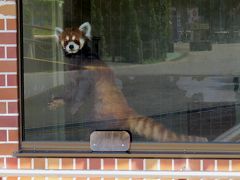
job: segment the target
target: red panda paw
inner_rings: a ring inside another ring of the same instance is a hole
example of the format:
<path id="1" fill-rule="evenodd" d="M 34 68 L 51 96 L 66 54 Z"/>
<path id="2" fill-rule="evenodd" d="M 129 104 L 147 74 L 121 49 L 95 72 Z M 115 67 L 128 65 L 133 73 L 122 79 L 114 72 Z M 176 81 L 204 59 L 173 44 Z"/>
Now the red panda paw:
<path id="1" fill-rule="evenodd" d="M 51 110 L 55 110 L 60 107 L 62 107 L 65 103 L 63 99 L 53 99 L 52 101 L 48 103 L 48 108 Z"/>

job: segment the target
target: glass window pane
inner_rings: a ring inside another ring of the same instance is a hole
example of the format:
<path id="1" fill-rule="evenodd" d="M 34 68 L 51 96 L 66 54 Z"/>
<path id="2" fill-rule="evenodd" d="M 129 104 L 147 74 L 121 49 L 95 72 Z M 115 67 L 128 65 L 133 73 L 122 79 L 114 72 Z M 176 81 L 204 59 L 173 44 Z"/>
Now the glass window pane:
<path id="1" fill-rule="evenodd" d="M 32 0 L 23 0 L 23 42 L 24 98 L 24 141 L 89 141 L 91 132 L 98 130 L 128 130 L 132 135 L 132 142 L 153 142 L 157 143 L 166 142 L 222 142 L 235 143 L 239 141 L 240 112 L 239 103 L 240 99 L 239 84 L 240 63 L 239 59 L 240 37 L 240 2 L 236 0 L 187 0 L 181 1 L 165 0 Z"/>

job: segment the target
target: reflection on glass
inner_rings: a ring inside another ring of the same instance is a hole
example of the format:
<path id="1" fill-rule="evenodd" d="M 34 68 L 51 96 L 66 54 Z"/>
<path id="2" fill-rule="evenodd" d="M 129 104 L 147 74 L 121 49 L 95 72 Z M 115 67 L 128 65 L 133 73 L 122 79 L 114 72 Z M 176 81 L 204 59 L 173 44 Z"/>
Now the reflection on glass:
<path id="1" fill-rule="evenodd" d="M 105 0 L 57 0 L 53 1 L 39 0 L 23 0 L 23 17 L 24 113 L 24 140 L 45 141 L 89 141 L 91 132 L 98 130 L 127 130 L 131 132 L 133 142 L 239 142 L 239 72 L 240 63 L 239 59 L 240 37 L 240 3 L 235 0 L 218 0 L 214 1 L 202 0 L 180 1 L 160 0 Z"/>

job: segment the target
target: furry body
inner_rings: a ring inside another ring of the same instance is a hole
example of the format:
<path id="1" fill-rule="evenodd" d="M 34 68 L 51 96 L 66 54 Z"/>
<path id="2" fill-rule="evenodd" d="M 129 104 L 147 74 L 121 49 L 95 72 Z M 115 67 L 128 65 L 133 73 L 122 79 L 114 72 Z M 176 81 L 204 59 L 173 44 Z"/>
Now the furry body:
<path id="1" fill-rule="evenodd" d="M 95 55 L 93 55 L 86 43 L 75 53 L 69 53 L 65 51 L 65 60 L 68 65 L 66 69 L 73 72 L 68 86 L 67 84 L 65 94 L 60 105 L 64 105 L 64 102 L 75 101 L 72 103 L 71 112 L 74 114 L 80 109 L 82 104 L 87 100 L 89 95 L 93 98 L 93 103 L 91 116 L 91 120 L 96 121 L 104 121 L 113 120 L 117 122 L 118 129 L 128 130 L 133 133 L 135 133 L 146 138 L 160 142 L 204 142 L 208 139 L 200 137 L 183 135 L 179 135 L 168 129 L 161 123 L 154 121 L 154 119 L 140 115 L 130 107 L 124 95 L 117 85 L 116 86 L 115 77 L 113 71 L 102 61 Z M 107 123 L 105 128 L 113 129 L 117 127 L 111 127 L 111 123 Z M 52 102 L 49 106 L 55 108 L 58 106 Z M 69 36 L 70 40 L 72 36 L 70 32 L 69 35 L 65 35 L 64 37 Z M 64 40 L 60 38 L 60 43 Z M 100 128 L 95 130 L 101 130 Z"/>

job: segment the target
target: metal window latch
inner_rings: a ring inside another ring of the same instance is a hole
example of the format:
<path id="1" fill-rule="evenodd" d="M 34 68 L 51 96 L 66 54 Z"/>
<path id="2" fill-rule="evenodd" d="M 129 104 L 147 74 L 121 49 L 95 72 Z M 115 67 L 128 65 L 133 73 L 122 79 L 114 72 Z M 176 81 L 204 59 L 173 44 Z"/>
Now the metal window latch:
<path id="1" fill-rule="evenodd" d="M 104 152 L 104 151 L 108 152 L 113 151 L 119 151 L 124 152 L 129 150 L 130 146 L 130 134 L 126 131 L 94 131 L 90 136 L 90 147 L 92 151 L 100 151 Z"/>

